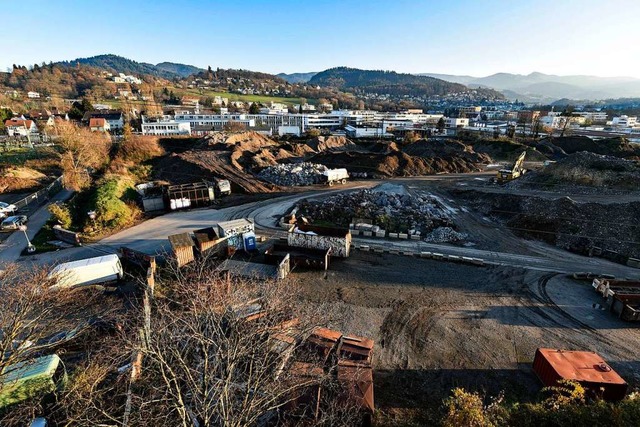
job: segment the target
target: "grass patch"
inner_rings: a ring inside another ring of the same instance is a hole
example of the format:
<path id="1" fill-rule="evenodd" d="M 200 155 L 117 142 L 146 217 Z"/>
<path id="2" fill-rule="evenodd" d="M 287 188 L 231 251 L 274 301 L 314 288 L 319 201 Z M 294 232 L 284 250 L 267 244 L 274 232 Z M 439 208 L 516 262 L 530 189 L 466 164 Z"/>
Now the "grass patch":
<path id="1" fill-rule="evenodd" d="M 31 242 L 36 248 L 36 254 L 46 252 L 54 251 L 60 248 L 47 242 L 57 240 L 55 236 L 51 224 L 45 224 L 41 229 L 34 237 Z M 21 255 L 30 255 L 25 247 Z"/>

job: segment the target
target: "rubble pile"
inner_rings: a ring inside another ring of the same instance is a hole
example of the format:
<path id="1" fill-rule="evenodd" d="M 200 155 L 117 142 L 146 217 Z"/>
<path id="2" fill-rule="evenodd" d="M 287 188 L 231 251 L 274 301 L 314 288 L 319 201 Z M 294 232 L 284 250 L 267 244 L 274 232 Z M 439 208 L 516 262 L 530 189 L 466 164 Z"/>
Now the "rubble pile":
<path id="1" fill-rule="evenodd" d="M 466 239 L 467 237 L 466 233 L 461 233 L 457 232 L 450 227 L 438 227 L 426 236 L 424 239 L 426 242 L 435 243 L 449 243 L 458 242 Z"/>
<path id="2" fill-rule="evenodd" d="M 394 233 L 406 233 L 410 235 L 425 235 L 441 227 L 448 227 L 452 230 L 455 225 L 452 217 L 452 213 L 443 206 L 436 197 L 426 194 L 415 196 L 384 191 L 361 190 L 353 193 L 339 194 L 320 201 L 301 200 L 297 206 L 299 214 L 312 222 L 320 224 L 331 224 L 335 226 L 348 227 L 351 223 L 359 229 L 365 224 L 371 224 L 371 231 L 382 229 Z"/>
<path id="3" fill-rule="evenodd" d="M 280 164 L 263 169 L 258 175 L 260 179 L 281 186 L 304 186 L 316 184 L 323 182 L 323 173 L 328 169 L 326 166 L 319 164 L 304 162 L 293 164 Z"/>

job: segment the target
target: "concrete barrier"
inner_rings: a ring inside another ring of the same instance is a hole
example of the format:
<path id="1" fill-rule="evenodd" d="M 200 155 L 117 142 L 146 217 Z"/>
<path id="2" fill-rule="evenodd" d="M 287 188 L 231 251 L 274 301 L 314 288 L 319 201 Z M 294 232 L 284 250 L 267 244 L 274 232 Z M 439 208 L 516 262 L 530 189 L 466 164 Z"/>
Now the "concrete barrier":
<path id="1" fill-rule="evenodd" d="M 630 258 L 627 261 L 627 265 L 634 268 L 639 268 L 640 270 L 640 259 Z"/>
<path id="2" fill-rule="evenodd" d="M 410 234 L 410 239 L 413 240 L 420 240 L 421 236 L 417 234 L 412 234 L 411 236 Z"/>
<path id="3" fill-rule="evenodd" d="M 363 231 L 362 234 L 363 232 L 363 236 L 367 237 L 371 237 L 372 236 L 372 232 L 370 231 Z"/>
<path id="4" fill-rule="evenodd" d="M 408 234 L 406 233 L 398 233 L 398 238 L 403 239 L 408 239 Z"/>
<path id="5" fill-rule="evenodd" d="M 444 258 L 444 255 L 440 253 L 432 253 L 432 258 L 438 260 L 440 260 Z"/>
<path id="6" fill-rule="evenodd" d="M 398 238 L 398 233 L 389 233 L 389 237 L 392 238 Z"/>
<path id="7" fill-rule="evenodd" d="M 377 247 L 373 247 L 374 254 L 375 253 L 384 253 L 384 249 L 383 247 L 375 246 Z"/>
<path id="8" fill-rule="evenodd" d="M 432 257 L 432 256 L 431 252 L 420 252 L 420 257 L 422 258 L 426 258 L 428 259 Z"/>
<path id="9" fill-rule="evenodd" d="M 384 238 L 386 234 L 385 230 L 381 230 L 377 232 L 375 232 L 375 236 L 377 237 Z"/>
<path id="10" fill-rule="evenodd" d="M 369 251 L 370 249 L 369 245 L 361 245 L 357 248 L 360 250 L 365 251 Z"/>

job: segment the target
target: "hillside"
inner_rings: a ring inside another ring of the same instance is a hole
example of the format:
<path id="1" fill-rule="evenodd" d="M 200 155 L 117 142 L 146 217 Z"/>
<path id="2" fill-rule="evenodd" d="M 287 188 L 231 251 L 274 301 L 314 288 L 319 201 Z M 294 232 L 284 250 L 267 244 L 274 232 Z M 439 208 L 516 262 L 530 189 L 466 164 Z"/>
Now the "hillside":
<path id="1" fill-rule="evenodd" d="M 440 78 L 450 82 L 466 84 L 470 87 L 487 87 L 502 91 L 508 98 L 529 99 L 541 102 L 548 102 L 562 98 L 581 99 L 599 99 L 640 96 L 640 79 L 628 77 L 601 77 L 585 75 L 571 75 L 563 76 L 546 74 L 538 72 L 534 72 L 526 75 L 507 73 L 498 73 L 483 77 L 475 77 L 464 75 L 449 75 L 426 73 L 420 75 Z"/>
<path id="2" fill-rule="evenodd" d="M 162 62 L 158 64 L 143 63 L 119 56 L 110 54 L 100 55 L 87 58 L 79 58 L 69 61 L 63 61 L 58 64 L 69 66 L 73 66 L 79 64 L 95 67 L 115 72 L 129 74 L 148 75 L 170 79 L 177 77 L 185 77 L 205 70 L 191 65 L 169 62 Z"/>
<path id="3" fill-rule="evenodd" d="M 304 83 L 308 82 L 311 78 L 317 74 L 317 72 L 309 72 L 305 73 L 290 73 L 292 74 L 280 73 L 276 75 L 290 83 Z"/>
<path id="4" fill-rule="evenodd" d="M 191 75 L 196 74 L 204 70 L 200 68 L 191 65 L 169 62 L 163 62 L 155 65 L 155 67 L 161 70 L 178 75 L 182 77 L 187 77 Z"/>
<path id="5" fill-rule="evenodd" d="M 363 70 L 345 67 L 337 67 L 318 73 L 308 82 L 313 85 L 326 86 L 342 90 L 376 94 L 385 94 L 391 96 L 401 97 L 406 95 L 427 97 L 448 95 L 469 92 L 469 88 L 461 84 L 449 82 L 432 77 L 400 73 L 392 71 Z M 500 94 L 492 90 L 480 90 L 479 96 L 495 97 L 502 98 Z"/>

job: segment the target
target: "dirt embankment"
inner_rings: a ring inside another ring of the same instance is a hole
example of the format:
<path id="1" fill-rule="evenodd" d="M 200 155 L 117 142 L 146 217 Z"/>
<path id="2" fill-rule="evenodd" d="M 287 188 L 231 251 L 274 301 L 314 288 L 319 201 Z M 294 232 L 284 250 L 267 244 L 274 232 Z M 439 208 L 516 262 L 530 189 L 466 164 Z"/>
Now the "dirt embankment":
<path id="1" fill-rule="evenodd" d="M 494 194 L 470 191 L 460 192 L 458 196 L 468 200 L 471 206 L 476 210 L 503 223 L 516 234 L 541 240 L 570 251 L 587 255 L 592 247 L 598 247 L 618 254 L 611 254 L 611 259 L 624 263 L 628 257 L 640 258 L 640 225 L 637 220 L 640 216 L 640 202 L 614 204 L 578 203 L 566 197 L 553 200 L 510 194 Z"/>
<path id="2" fill-rule="evenodd" d="M 485 154 L 476 153 L 471 147 L 457 141 L 433 139 L 435 140 L 421 140 L 401 146 L 395 143 L 378 143 L 369 148 L 368 152 L 323 152 L 313 157 L 311 161 L 333 168 L 345 167 L 351 172 L 364 172 L 376 174 L 380 176 L 412 176 L 429 175 L 439 173 L 457 173 L 472 172 L 482 170 L 483 165 L 491 162 L 491 158 Z"/>
<path id="3" fill-rule="evenodd" d="M 0 193 L 8 193 L 30 191 L 34 191 L 51 181 L 51 178 L 44 174 L 36 170 L 26 167 L 8 167 L 0 169 Z"/>
<path id="4" fill-rule="evenodd" d="M 545 142 L 564 151 L 565 153 L 570 154 L 586 151 L 597 154 L 632 159 L 640 159 L 640 146 L 629 142 L 626 138 L 620 137 L 595 140 L 585 136 L 569 136 L 565 137 L 559 137 L 541 141 Z"/>
<path id="5" fill-rule="evenodd" d="M 616 157 L 595 154 L 590 152 L 578 152 L 565 158 L 538 171 L 527 174 L 521 178 L 507 185 L 512 188 L 541 187 L 548 187 L 552 189 L 563 188 L 563 189 L 572 188 L 575 192 L 588 193 L 602 193 L 606 191 L 613 191 L 624 192 L 640 190 L 638 186 L 640 182 L 640 166 L 637 162 Z"/>
<path id="6" fill-rule="evenodd" d="M 395 143 L 379 142 L 369 147 L 356 145 L 345 137 L 317 137 L 304 142 L 279 142 L 254 132 L 242 132 L 236 133 L 218 132 L 199 141 L 187 149 L 180 150 L 155 162 L 156 178 L 176 183 L 184 183 L 217 177 L 229 179 L 237 192 L 256 193 L 278 191 L 282 189 L 259 180 L 256 175 L 265 168 L 284 163 L 307 161 L 333 168 L 347 168 L 350 173 L 366 172 L 370 176 L 416 176 L 450 172 L 454 173 L 469 172 L 481 170 L 483 165 L 492 161 L 488 155 L 476 153 L 472 148 L 457 141 L 447 140 L 420 140 L 410 144 L 401 146 Z"/>

